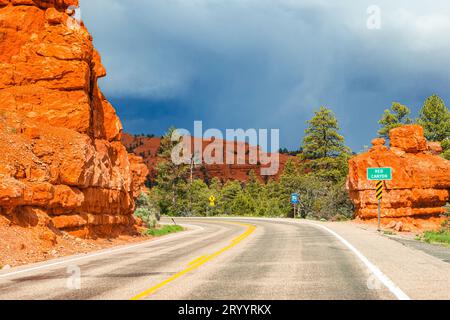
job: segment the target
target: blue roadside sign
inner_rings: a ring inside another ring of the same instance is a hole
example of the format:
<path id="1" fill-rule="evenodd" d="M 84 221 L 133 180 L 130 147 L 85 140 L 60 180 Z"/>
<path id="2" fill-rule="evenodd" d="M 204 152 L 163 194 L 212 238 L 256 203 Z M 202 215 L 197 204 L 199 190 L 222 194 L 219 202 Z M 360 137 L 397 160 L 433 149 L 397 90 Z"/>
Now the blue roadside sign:
<path id="1" fill-rule="evenodd" d="M 299 198 L 298 194 L 292 194 L 291 197 L 291 203 L 294 204 L 298 204 L 299 202 Z"/>

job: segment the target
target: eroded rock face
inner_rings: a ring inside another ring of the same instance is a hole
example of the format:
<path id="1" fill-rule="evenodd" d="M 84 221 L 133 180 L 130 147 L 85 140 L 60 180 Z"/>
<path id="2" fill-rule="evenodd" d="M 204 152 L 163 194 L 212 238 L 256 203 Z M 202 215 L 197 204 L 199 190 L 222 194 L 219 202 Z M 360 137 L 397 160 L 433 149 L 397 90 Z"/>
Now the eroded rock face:
<path id="1" fill-rule="evenodd" d="M 273 159 L 278 158 L 278 169 L 276 175 L 270 176 L 261 176 L 261 168 L 268 168 L 270 165 L 259 165 L 259 156 L 250 158 L 250 150 L 253 148 L 247 143 L 244 144 L 245 156 L 240 158 L 235 154 L 226 152 L 227 147 L 234 143 L 222 140 L 218 144 L 222 144 L 224 152 L 222 156 L 223 164 L 208 164 L 204 161 L 201 166 L 195 166 L 194 171 L 194 177 L 206 181 L 211 181 L 211 179 L 216 178 L 223 182 L 234 180 L 244 182 L 248 181 L 250 172 L 253 171 L 262 182 L 268 179 L 278 179 L 283 172 L 287 162 L 290 160 L 296 161 L 296 157 L 284 154 L 273 155 Z M 156 168 L 158 163 L 163 160 L 158 157 L 158 153 L 161 143 L 161 138 L 157 137 L 134 136 L 126 133 L 122 135 L 122 143 L 127 147 L 128 151 L 132 152 L 142 157 L 150 172 L 149 177 L 152 181 L 156 180 L 157 176 Z M 199 139 L 192 139 L 191 144 L 196 140 L 202 147 L 203 152 L 209 148 L 214 148 L 213 143 L 217 143 L 217 141 L 207 139 L 200 142 Z M 233 164 L 226 164 L 228 159 L 233 159 Z M 237 150 L 239 146 L 235 143 L 234 149 Z M 252 150 L 258 150 L 253 154 L 258 154 L 259 150 L 256 148 Z M 272 156 L 268 153 L 267 156 Z M 241 164 L 238 163 L 240 159 Z"/>
<path id="2" fill-rule="evenodd" d="M 41 220 L 43 214 L 47 214 L 49 219 L 44 219 L 50 226 L 82 237 L 93 236 L 110 236 L 130 229 L 133 225 L 134 200 L 143 186 L 148 170 L 141 159 L 129 154 L 121 143 L 122 125 L 113 108 L 103 95 L 97 85 L 97 79 L 106 75 L 99 56 L 93 46 L 91 36 L 82 24 L 78 24 L 71 16 L 73 12 L 68 6 L 78 6 L 77 0 L 0 0 L 0 151 L 0 213 L 13 220 L 22 221 L 19 217 L 39 209 Z"/>
<path id="3" fill-rule="evenodd" d="M 425 141 L 423 127 L 412 125 L 393 129 L 390 133 L 391 148 L 386 147 L 384 139 L 376 139 L 372 142 L 373 146 L 368 152 L 352 158 L 349 162 L 348 188 L 352 199 L 356 207 L 356 217 L 365 220 L 377 219 L 377 201 L 375 195 L 375 182 L 367 180 L 367 167 L 391 167 L 393 171 L 393 180 L 384 182 L 385 190 L 382 205 L 382 216 L 384 224 L 392 224 L 393 221 L 402 222 L 406 229 L 432 229 L 439 228 L 443 219 L 441 216 L 447 211 L 444 207 L 449 199 L 450 179 L 450 162 L 440 157 L 438 153 L 442 151 L 438 143 Z"/>

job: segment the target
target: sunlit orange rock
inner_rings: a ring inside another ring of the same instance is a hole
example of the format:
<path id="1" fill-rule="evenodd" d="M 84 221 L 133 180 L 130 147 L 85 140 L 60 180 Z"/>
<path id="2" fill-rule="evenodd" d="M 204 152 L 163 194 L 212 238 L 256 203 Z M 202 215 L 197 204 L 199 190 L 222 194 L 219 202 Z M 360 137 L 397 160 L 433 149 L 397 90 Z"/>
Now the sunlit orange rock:
<path id="1" fill-rule="evenodd" d="M 77 0 L 0 0 L 0 213 L 14 221 L 26 221 L 19 218 L 26 213 L 27 221 L 32 220 L 33 212 L 43 212 L 49 216 L 49 225 L 76 235 L 87 236 L 110 236 L 132 230 L 133 223 L 134 200 L 142 189 L 148 171 L 143 162 L 127 152 L 121 141 L 122 125 L 113 108 L 98 88 L 97 79 L 106 75 L 100 56 L 93 46 L 91 36 L 83 25 L 72 19 L 73 10 L 68 7 L 79 5 Z"/>
<path id="2" fill-rule="evenodd" d="M 443 150 L 437 142 L 428 143 L 424 137 L 424 132 L 422 127 L 414 125 L 393 129 L 390 133 L 390 140 L 391 148 L 386 147 L 383 140 L 377 139 L 373 140 L 373 147 L 367 152 L 352 158 L 349 162 L 349 175 L 347 184 L 352 201 L 355 205 L 357 218 L 364 220 L 373 220 L 377 218 L 377 201 L 375 195 L 375 188 L 376 182 L 367 180 L 367 167 L 391 167 L 393 171 L 393 180 L 384 182 L 385 189 L 381 203 L 383 223 L 388 224 L 393 221 L 402 222 L 402 229 L 434 229 L 439 228 L 446 212 L 444 207 L 449 199 L 450 181 L 450 162 L 437 155 Z"/>

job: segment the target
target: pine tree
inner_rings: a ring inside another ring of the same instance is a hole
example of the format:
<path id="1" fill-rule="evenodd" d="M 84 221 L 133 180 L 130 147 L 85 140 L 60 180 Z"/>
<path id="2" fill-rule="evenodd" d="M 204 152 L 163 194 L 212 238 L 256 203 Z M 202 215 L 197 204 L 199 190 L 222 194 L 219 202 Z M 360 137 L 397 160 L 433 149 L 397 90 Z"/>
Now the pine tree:
<path id="1" fill-rule="evenodd" d="M 289 159 L 286 164 L 283 172 L 280 178 L 280 185 L 281 189 L 284 194 L 285 197 L 288 197 L 293 193 L 297 192 L 299 176 L 301 175 L 293 160 Z"/>
<path id="2" fill-rule="evenodd" d="M 413 121 L 409 116 L 411 112 L 408 107 L 397 102 L 393 102 L 390 110 L 385 110 L 385 111 L 379 123 L 381 127 L 378 133 L 381 138 L 389 139 L 389 134 L 390 130 L 403 125 L 411 124 Z"/>
<path id="3" fill-rule="evenodd" d="M 417 123 L 423 126 L 426 138 L 430 141 L 440 142 L 444 151 L 442 155 L 445 158 L 450 160 L 450 110 L 446 106 L 444 101 L 438 95 L 431 95 L 425 102 L 420 112 L 419 118 L 417 119 Z"/>
<path id="4" fill-rule="evenodd" d="M 246 193 L 251 197 L 256 199 L 257 198 L 258 198 L 262 190 L 262 185 L 256 174 L 254 170 L 251 170 L 249 173 L 247 182 L 245 188 Z"/>
<path id="5" fill-rule="evenodd" d="M 240 191 L 236 196 L 231 203 L 231 210 L 232 214 L 242 216 L 252 216 L 256 215 L 257 212 L 256 201 L 250 197 L 249 196 L 246 192 Z"/>
<path id="6" fill-rule="evenodd" d="M 189 166 L 184 164 L 178 165 L 172 162 L 171 156 L 172 150 L 180 141 L 172 141 L 172 135 L 175 129 L 176 128 L 170 128 L 168 132 L 162 138 L 160 148 L 157 155 L 162 159 L 157 165 L 157 177 L 156 181 L 157 185 L 157 193 L 159 196 L 161 210 L 163 214 L 176 215 L 192 214 L 186 210 L 189 209 L 188 197 L 187 196 L 189 186 L 188 182 L 189 170 Z"/>
<path id="7" fill-rule="evenodd" d="M 157 155 L 162 158 L 169 160 L 171 158 L 171 154 L 173 149 L 180 141 L 180 140 L 176 141 L 172 141 L 172 137 L 174 133 L 177 129 L 174 127 L 170 127 L 163 137 L 162 137 L 160 142 L 160 146 L 158 150 Z"/>
<path id="8" fill-rule="evenodd" d="M 304 157 L 307 159 L 317 159 L 337 156 L 343 153 L 348 153 L 348 149 L 345 145 L 343 136 L 339 134 L 339 124 L 333 112 L 329 109 L 325 107 L 321 107 L 319 111 L 317 111 L 311 120 L 307 121 L 309 126 L 306 130 L 302 148 Z"/>
<path id="9" fill-rule="evenodd" d="M 424 128 L 426 138 L 430 141 L 434 141 L 441 142 L 445 140 L 450 138 L 450 111 L 445 105 L 444 101 L 440 97 L 436 95 L 431 95 L 425 102 L 421 110 L 417 123 Z"/>
<path id="10" fill-rule="evenodd" d="M 208 200 L 211 195 L 208 187 L 203 181 L 199 179 L 195 179 L 193 182 L 188 185 L 189 209 L 192 215 L 197 216 L 207 216 L 209 213 L 209 200 Z"/>
<path id="11" fill-rule="evenodd" d="M 337 182 L 345 179 L 348 168 L 347 160 L 350 156 L 351 150 L 344 144 L 344 137 L 339 134 L 339 124 L 333 112 L 325 107 L 321 107 L 319 111 L 315 113 L 314 117 L 307 122 L 309 126 L 305 133 L 302 158 L 305 162 L 303 171 L 311 171 L 321 179 L 333 182 Z"/>
<path id="12" fill-rule="evenodd" d="M 220 194 L 222 212 L 223 214 L 230 215 L 235 214 L 235 212 L 233 212 L 233 202 L 236 197 L 241 193 L 242 193 L 242 188 L 241 184 L 237 181 L 231 181 L 231 180 L 226 182 L 221 191 L 221 196 Z"/>

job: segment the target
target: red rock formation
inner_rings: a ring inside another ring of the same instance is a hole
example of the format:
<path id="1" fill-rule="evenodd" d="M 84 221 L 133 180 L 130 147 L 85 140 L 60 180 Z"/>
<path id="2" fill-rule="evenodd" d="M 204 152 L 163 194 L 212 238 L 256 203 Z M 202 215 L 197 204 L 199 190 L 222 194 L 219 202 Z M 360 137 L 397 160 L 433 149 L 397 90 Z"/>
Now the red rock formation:
<path id="1" fill-rule="evenodd" d="M 428 143 L 424 137 L 424 132 L 422 127 L 414 125 L 393 129 L 390 133 L 390 140 L 391 148 L 386 147 L 384 139 L 376 139 L 372 142 L 373 146 L 369 152 L 356 156 L 349 161 L 349 169 L 348 186 L 352 200 L 356 207 L 356 217 L 363 220 L 375 220 L 377 216 L 377 201 L 375 197 L 375 186 L 376 182 L 368 181 L 367 176 L 367 167 L 391 167 L 393 171 L 393 180 L 384 182 L 385 190 L 382 205 L 382 220 L 384 224 L 394 225 L 393 222 L 401 222 L 405 229 L 434 229 L 439 228 L 446 210 L 444 207 L 449 199 L 450 179 L 450 162 L 437 155 L 442 149 L 438 143 Z"/>
<path id="2" fill-rule="evenodd" d="M 224 162 L 227 159 L 234 159 L 234 164 L 230 165 L 224 164 L 207 164 L 196 166 L 194 176 L 197 178 L 208 180 L 208 179 L 217 178 L 224 182 L 231 180 L 237 180 L 245 183 L 248 179 L 250 171 L 254 171 L 262 182 L 267 178 L 261 176 L 261 167 L 258 163 L 258 159 L 255 161 L 250 161 L 249 157 L 251 148 L 255 151 L 259 149 L 250 146 L 247 143 L 243 144 L 245 152 L 245 156 L 238 159 L 244 164 L 237 164 L 238 154 L 226 154 L 227 146 L 234 143 L 221 140 L 217 143 L 222 144 L 224 152 L 223 155 Z M 137 155 L 143 157 L 146 164 L 150 172 L 149 176 L 152 181 L 156 178 L 156 165 L 160 160 L 157 155 L 160 145 L 161 139 L 157 137 L 134 136 L 126 133 L 122 137 L 122 143 L 127 147 L 128 151 L 133 152 Z M 287 161 L 290 159 L 295 159 L 295 157 L 283 154 L 279 154 L 279 169 L 277 174 L 272 178 L 279 178 L 283 171 Z M 204 151 L 211 145 L 212 140 L 204 140 L 200 142 Z M 197 137 L 191 140 L 191 144 L 194 145 L 194 140 L 198 141 Z M 235 147 L 237 151 L 237 143 L 234 141 Z M 262 167 L 268 167 L 266 165 Z"/>
<path id="3" fill-rule="evenodd" d="M 92 38 L 83 25 L 79 26 L 71 16 L 73 12 L 67 6 L 78 6 L 78 0 L 0 0 L 0 151 L 0 212 L 10 220 L 34 225 L 42 221 L 51 228 L 68 231 L 77 236 L 109 236 L 130 229 L 133 223 L 134 198 L 138 195 L 148 171 L 142 161 L 133 155 L 128 154 L 121 142 L 122 125 L 115 112 L 97 86 L 97 78 L 107 75 L 98 55 L 93 46 Z"/>

